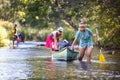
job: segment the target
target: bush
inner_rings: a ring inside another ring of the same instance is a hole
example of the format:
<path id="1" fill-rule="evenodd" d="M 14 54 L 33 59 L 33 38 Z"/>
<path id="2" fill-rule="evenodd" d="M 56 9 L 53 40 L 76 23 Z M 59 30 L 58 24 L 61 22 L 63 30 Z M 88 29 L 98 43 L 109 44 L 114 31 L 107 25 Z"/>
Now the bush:
<path id="1" fill-rule="evenodd" d="M 69 41 L 73 41 L 76 31 L 72 30 L 74 29 L 69 28 L 65 28 L 63 32 L 63 39 L 65 39 Z"/>
<path id="2" fill-rule="evenodd" d="M 0 32 L 1 30 L 0 35 L 0 47 L 2 47 L 6 46 L 10 43 L 8 39 L 8 34 L 5 28 L 4 28 L 0 26 Z"/>

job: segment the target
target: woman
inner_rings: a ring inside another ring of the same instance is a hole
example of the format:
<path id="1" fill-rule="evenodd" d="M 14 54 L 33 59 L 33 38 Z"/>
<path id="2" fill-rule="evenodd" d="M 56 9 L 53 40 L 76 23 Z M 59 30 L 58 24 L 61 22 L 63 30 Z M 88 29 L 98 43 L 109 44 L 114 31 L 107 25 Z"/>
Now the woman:
<path id="1" fill-rule="evenodd" d="M 86 50 L 87 58 L 87 59 L 88 64 L 91 60 L 91 54 L 93 47 L 93 45 L 92 36 L 96 36 L 96 34 L 93 34 L 91 30 L 88 28 L 86 28 L 85 23 L 81 23 L 79 24 L 80 30 L 78 30 L 75 36 L 75 38 L 72 44 L 71 48 L 73 51 L 74 46 L 78 39 L 79 39 L 79 47 L 80 51 L 79 52 L 80 56 L 79 57 L 79 61 L 83 61 L 82 60 L 84 56 Z"/>
<path id="2" fill-rule="evenodd" d="M 51 52 L 53 50 L 57 50 L 58 46 L 59 39 L 60 41 L 62 39 L 62 35 L 63 29 L 64 28 L 60 27 L 55 31 L 54 31 L 50 34 L 48 36 L 46 40 L 46 47 L 51 49 Z"/>

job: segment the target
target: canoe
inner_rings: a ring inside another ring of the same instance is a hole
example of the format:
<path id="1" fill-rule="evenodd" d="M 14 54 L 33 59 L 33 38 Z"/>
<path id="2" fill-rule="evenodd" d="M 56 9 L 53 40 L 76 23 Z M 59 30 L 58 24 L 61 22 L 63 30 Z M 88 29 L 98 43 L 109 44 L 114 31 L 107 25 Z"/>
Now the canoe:
<path id="1" fill-rule="evenodd" d="M 80 52 L 75 52 L 69 49 L 69 48 L 65 48 L 59 51 L 54 51 L 52 54 L 52 59 L 55 59 L 65 61 L 70 61 L 78 59 L 79 53 Z"/>

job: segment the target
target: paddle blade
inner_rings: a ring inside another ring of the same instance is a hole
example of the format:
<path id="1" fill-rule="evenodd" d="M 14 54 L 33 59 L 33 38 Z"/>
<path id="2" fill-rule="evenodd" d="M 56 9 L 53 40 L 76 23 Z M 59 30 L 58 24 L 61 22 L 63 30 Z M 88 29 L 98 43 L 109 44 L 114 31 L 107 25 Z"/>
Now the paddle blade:
<path id="1" fill-rule="evenodd" d="M 100 62 L 105 62 L 105 58 L 103 54 L 101 52 L 99 58 Z"/>

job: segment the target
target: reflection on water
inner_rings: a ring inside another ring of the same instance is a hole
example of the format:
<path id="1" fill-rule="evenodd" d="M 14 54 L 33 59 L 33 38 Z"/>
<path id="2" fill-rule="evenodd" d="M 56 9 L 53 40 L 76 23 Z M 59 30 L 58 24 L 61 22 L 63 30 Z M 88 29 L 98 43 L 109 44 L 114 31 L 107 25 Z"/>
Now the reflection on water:
<path id="1" fill-rule="evenodd" d="M 84 62 L 80 62 L 79 65 L 78 69 L 81 70 L 91 70 L 92 69 L 91 64 L 91 63 Z"/>
<path id="2" fill-rule="evenodd" d="M 119 80 L 120 78 L 120 66 L 118 53 L 117 55 L 105 55 L 107 62 L 103 63 L 100 63 L 98 59 L 99 53 L 93 53 L 92 60 L 91 64 L 86 63 L 86 59 L 85 58 L 83 62 L 78 62 L 80 61 L 76 60 L 72 62 L 59 61 L 55 60 L 54 61 L 52 60 L 48 50 L 47 50 L 43 48 L 36 48 L 31 47 L 33 48 L 27 48 L 9 49 L 0 49 L 0 80 L 18 80 L 22 79 L 29 80 Z M 117 59 L 113 59 L 114 57 L 116 58 L 117 56 Z"/>

